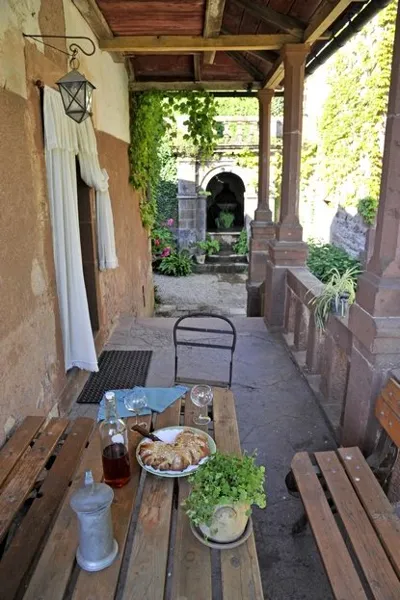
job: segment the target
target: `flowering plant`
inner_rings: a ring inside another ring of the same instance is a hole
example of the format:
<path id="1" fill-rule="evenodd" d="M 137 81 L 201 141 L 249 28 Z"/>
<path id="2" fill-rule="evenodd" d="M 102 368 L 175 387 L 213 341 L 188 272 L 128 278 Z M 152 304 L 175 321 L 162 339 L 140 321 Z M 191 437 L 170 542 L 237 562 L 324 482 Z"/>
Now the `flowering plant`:
<path id="1" fill-rule="evenodd" d="M 160 259 L 169 256 L 175 247 L 175 241 L 174 236 L 171 229 L 174 223 L 174 219 L 168 219 L 165 224 L 161 224 L 160 226 L 153 228 L 151 238 L 152 254 L 152 258 L 154 262 Z"/>

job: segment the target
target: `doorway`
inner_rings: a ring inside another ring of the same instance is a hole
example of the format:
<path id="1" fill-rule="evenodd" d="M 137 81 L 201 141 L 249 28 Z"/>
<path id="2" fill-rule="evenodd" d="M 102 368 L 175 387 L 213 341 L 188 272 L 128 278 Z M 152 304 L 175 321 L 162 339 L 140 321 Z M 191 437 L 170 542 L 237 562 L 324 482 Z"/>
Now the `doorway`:
<path id="1" fill-rule="evenodd" d="M 239 231 L 244 227 L 244 199 L 245 187 L 241 178 L 237 175 L 231 172 L 223 172 L 211 178 L 208 184 L 206 190 L 209 194 L 207 200 L 207 231 L 215 231 L 219 229 L 219 218 L 221 212 L 227 212 L 232 214 L 232 222 L 228 230 Z"/>
<path id="2" fill-rule="evenodd" d="M 95 210 L 92 190 L 81 178 L 79 162 L 77 159 L 76 164 L 79 225 L 83 270 L 90 319 L 93 335 L 99 330 L 99 316 L 97 296 L 97 264 L 96 257 L 95 220 Z"/>

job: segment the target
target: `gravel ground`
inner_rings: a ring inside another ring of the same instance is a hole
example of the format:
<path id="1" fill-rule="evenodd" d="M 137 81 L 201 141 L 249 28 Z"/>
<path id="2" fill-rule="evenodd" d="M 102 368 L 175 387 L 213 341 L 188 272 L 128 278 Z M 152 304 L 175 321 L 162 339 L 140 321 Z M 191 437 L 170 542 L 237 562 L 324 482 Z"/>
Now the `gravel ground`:
<path id="1" fill-rule="evenodd" d="M 193 274 L 186 277 L 175 278 L 155 274 L 154 279 L 160 303 L 156 311 L 157 315 L 170 316 L 175 316 L 188 311 L 211 312 L 219 314 L 232 315 L 246 315 L 246 300 L 247 296 L 245 283 L 247 278 L 247 274 Z"/>

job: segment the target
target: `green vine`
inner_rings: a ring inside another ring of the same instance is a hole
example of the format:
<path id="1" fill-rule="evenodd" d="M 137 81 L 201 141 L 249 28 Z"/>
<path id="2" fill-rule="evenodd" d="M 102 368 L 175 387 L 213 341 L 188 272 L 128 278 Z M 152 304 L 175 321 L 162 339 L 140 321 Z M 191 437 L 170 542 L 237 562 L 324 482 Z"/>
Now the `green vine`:
<path id="1" fill-rule="evenodd" d="M 360 200 L 357 207 L 358 213 L 362 216 L 365 223 L 369 225 L 373 225 L 374 224 L 378 208 L 378 199 L 371 197 L 367 197 Z"/>
<path id="2" fill-rule="evenodd" d="M 141 191 L 140 210 L 143 226 L 150 230 L 154 225 L 157 215 L 157 206 L 156 197 L 161 193 L 160 181 L 172 181 L 164 178 L 161 170 L 166 166 L 165 143 L 171 148 L 176 147 L 177 133 L 177 119 L 179 115 L 185 115 L 183 141 L 187 144 L 191 144 L 193 151 L 200 160 L 205 161 L 211 158 L 216 147 L 218 139 L 222 134 L 220 125 L 214 120 L 217 113 L 214 97 L 210 94 L 205 92 L 182 92 L 162 94 L 158 92 L 144 92 L 131 94 L 130 121 L 131 141 L 129 152 L 131 171 L 130 180 L 134 188 Z M 173 185 L 169 187 L 168 193 L 173 195 Z"/>
<path id="3" fill-rule="evenodd" d="M 343 206 L 357 206 L 360 196 L 379 197 L 379 191 L 381 172 L 382 146 L 381 141 L 386 115 L 397 2 L 392 2 L 382 11 L 342 49 L 337 52 L 329 77 L 330 92 L 325 103 L 320 126 L 321 141 L 318 161 L 321 179 L 325 182 L 325 197 Z"/>

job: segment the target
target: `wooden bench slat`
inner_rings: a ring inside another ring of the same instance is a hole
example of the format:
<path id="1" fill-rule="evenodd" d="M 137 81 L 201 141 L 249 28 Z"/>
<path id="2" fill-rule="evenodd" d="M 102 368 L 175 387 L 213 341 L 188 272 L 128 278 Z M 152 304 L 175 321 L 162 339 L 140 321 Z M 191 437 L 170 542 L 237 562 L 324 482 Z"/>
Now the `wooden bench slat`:
<path id="1" fill-rule="evenodd" d="M 211 600 L 212 596 L 211 567 L 211 552 L 209 548 L 198 541 L 194 536 L 190 528 L 190 522 L 181 505 L 189 493 L 190 487 L 186 479 L 182 478 L 179 481 L 178 510 L 173 562 L 172 599 Z M 207 426 L 198 426 L 193 423 L 193 416 L 200 414 L 200 409 L 192 404 L 188 394 L 185 400 L 184 422 L 186 426 L 195 427 L 207 432 Z"/>
<path id="2" fill-rule="evenodd" d="M 316 474 L 308 453 L 300 452 L 294 456 L 291 466 L 310 525 L 335 597 L 341 600 L 366 600 L 366 595 L 347 548 L 333 516 L 332 512 Z"/>
<path id="3" fill-rule="evenodd" d="M 119 575 L 134 505 L 136 499 L 141 470 L 135 456 L 136 447 L 143 437 L 139 434 L 130 431 L 130 426 L 135 422 L 134 418 L 127 418 L 127 424 L 129 431 L 129 446 L 131 461 L 131 480 L 123 487 L 119 489 L 114 489 L 114 499 L 112 507 L 112 516 L 114 536 L 117 541 L 119 549 L 117 557 L 111 566 L 104 570 L 96 573 L 90 573 L 80 569 L 74 590 L 72 600 L 110 600 L 114 598 L 119 579 Z M 151 415 L 141 418 L 149 427 L 151 420 Z"/>
<path id="4" fill-rule="evenodd" d="M 400 583 L 362 506 L 336 454 L 332 452 L 323 452 L 314 454 L 327 484 L 339 514 L 346 529 L 355 552 L 374 596 L 378 600 L 395 600 L 400 598 Z"/>
<path id="5" fill-rule="evenodd" d="M 0 539 L 2 539 L 7 531 L 14 517 L 29 494 L 40 472 L 44 467 L 48 459 L 51 455 L 58 441 L 66 429 L 69 423 L 68 419 L 51 419 L 44 431 L 31 449 L 26 452 L 12 472 L 12 475 L 5 484 L 0 494 Z"/>
<path id="6" fill-rule="evenodd" d="M 70 500 L 73 493 L 82 486 L 85 470 L 92 470 L 95 481 L 99 481 L 103 476 L 99 435 L 96 431 L 92 437 L 88 446 L 83 454 L 81 463 L 74 477 L 69 490 L 62 503 L 61 508 L 39 560 L 24 596 L 24 600 L 62 600 L 74 565 L 76 551 L 78 543 L 78 525 L 76 515 L 70 506 Z"/>
<path id="7" fill-rule="evenodd" d="M 400 386 L 395 380 L 391 379 L 384 388 L 378 398 L 375 409 L 376 416 L 380 424 L 398 447 L 400 446 Z"/>
<path id="8" fill-rule="evenodd" d="M 45 421 L 45 416 L 27 416 L 20 426 L 2 448 L 0 452 L 0 486 L 3 484 L 7 477 L 21 457 Z"/>
<path id="9" fill-rule="evenodd" d="M 255 547 L 254 532 L 249 539 L 236 549 L 221 552 L 222 587 L 224 600 L 259 600 L 264 598 L 257 556 Z M 233 394 L 230 390 L 215 388 L 213 405 L 214 415 L 214 429 L 217 448 L 222 452 L 241 455 L 241 449 Z"/>
<path id="10" fill-rule="evenodd" d="M 146 473 L 142 501 L 131 554 L 123 594 L 123 600 L 143 598 L 147 600 L 158 600 L 164 598 L 164 590 L 166 581 L 169 541 L 174 483 L 174 479 L 160 478 Z M 168 427 L 179 424 L 181 400 L 179 399 L 156 418 L 156 428 Z"/>
<path id="11" fill-rule="evenodd" d="M 396 571 L 398 577 L 400 577 L 400 520 L 397 516 L 393 507 L 372 472 L 358 447 L 351 448 L 341 448 L 337 451 L 348 474 L 360 500 L 366 511 Z M 347 459 L 350 455 L 351 459 Z"/>
<path id="12" fill-rule="evenodd" d="M 0 565 L 0 586 L 2 600 L 12 600 L 16 594 L 39 549 L 56 512 L 77 467 L 78 462 L 93 429 L 94 420 L 86 418 L 79 418 L 74 422 L 71 430 L 45 480 L 40 489 L 40 497 L 36 498 L 22 522 L 6 553 L 2 558 Z"/>

